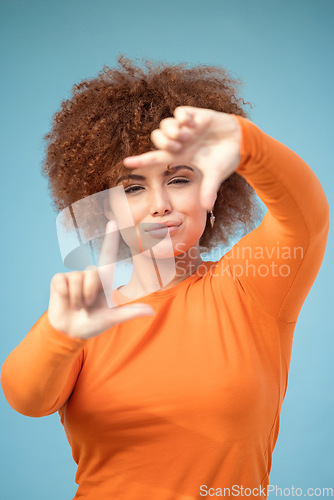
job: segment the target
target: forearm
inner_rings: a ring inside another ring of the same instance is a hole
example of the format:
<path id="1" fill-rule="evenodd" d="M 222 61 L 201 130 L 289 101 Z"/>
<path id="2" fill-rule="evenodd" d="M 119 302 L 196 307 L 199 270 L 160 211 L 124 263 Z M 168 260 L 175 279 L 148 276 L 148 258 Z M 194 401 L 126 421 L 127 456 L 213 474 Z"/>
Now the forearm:
<path id="1" fill-rule="evenodd" d="M 266 134 L 250 121 L 234 115 L 238 120 L 242 128 L 241 160 L 236 172 L 245 178 L 268 208 L 271 214 L 285 229 L 287 237 L 289 236 L 288 228 L 293 227 L 293 236 L 307 232 L 309 236 L 319 233 L 328 226 L 329 218 L 329 206 L 323 189 L 318 178 L 309 166 L 293 151 L 275 139 Z"/>
<path id="2" fill-rule="evenodd" d="M 1 373 L 1 383 L 8 403 L 17 411 L 25 415 L 37 417 L 53 413 L 61 407 L 69 396 L 79 372 L 82 360 L 82 351 L 85 341 L 69 338 L 63 333 L 52 328 L 45 313 L 30 330 L 28 334 L 22 341 L 10 354 L 3 365 Z"/>
<path id="3" fill-rule="evenodd" d="M 329 206 L 320 182 L 312 170 L 298 155 L 282 144 L 266 134 L 248 120 L 238 117 L 242 130 L 241 161 L 236 171 L 249 182 L 268 209 L 262 223 L 253 231 L 240 240 L 226 256 L 230 261 L 232 271 L 242 269 L 236 277 L 247 295 L 270 314 L 276 318 L 286 322 L 296 321 L 303 303 L 313 284 L 319 271 L 325 251 L 329 227 Z"/>

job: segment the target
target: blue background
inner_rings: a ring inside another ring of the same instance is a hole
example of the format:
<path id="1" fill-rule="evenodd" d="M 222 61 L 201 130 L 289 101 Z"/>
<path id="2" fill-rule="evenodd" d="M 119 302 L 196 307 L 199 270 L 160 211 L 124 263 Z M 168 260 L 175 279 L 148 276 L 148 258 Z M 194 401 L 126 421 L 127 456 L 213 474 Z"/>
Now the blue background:
<path id="1" fill-rule="evenodd" d="M 148 1 L 64 0 L 9 0 L 1 2 L 1 145 L 1 287 L 2 323 L 0 343 L 0 365 L 48 306 L 50 280 L 55 273 L 64 271 L 58 247 L 55 226 L 56 213 L 52 209 L 46 181 L 40 174 L 43 146 L 42 136 L 49 130 L 52 115 L 58 108 L 61 100 L 68 97 L 73 84 L 100 71 L 104 65 L 115 66 L 118 54 L 123 53 L 129 57 L 145 57 L 170 63 L 211 64 L 221 65 L 245 82 L 241 94 L 254 105 L 249 116 L 259 127 L 297 152 L 311 167 L 320 179 L 332 208 L 334 195 L 333 156 L 333 40 L 334 2 L 330 0 L 169 0 L 165 2 Z M 326 255 L 318 277 L 302 308 L 296 328 L 288 390 L 281 417 L 281 430 L 273 458 L 271 484 L 284 488 L 334 487 L 333 306 L 333 231 L 331 231 Z M 1 438 L 0 493 L 2 499 L 56 500 L 73 498 L 76 490 L 74 478 L 76 468 L 57 414 L 39 419 L 24 417 L 10 408 L 1 392 L 0 399 Z"/>

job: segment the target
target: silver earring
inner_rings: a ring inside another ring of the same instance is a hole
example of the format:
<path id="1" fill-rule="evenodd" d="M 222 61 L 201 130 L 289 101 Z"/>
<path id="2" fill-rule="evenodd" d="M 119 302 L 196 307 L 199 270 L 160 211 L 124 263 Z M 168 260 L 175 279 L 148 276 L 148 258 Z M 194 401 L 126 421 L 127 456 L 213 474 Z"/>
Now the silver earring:
<path id="1" fill-rule="evenodd" d="M 210 220 L 211 228 L 213 228 L 215 221 L 215 217 L 212 210 L 210 212 Z"/>

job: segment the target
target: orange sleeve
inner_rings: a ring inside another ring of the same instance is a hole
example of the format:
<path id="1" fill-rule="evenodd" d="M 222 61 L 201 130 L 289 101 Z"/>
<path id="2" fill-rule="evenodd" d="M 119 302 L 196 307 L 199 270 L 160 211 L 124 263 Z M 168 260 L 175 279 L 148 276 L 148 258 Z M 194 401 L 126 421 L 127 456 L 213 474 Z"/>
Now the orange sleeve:
<path id="1" fill-rule="evenodd" d="M 246 294 L 272 316 L 284 322 L 295 322 L 305 299 L 319 271 L 325 251 L 329 228 L 329 205 L 319 180 L 309 166 L 295 153 L 283 144 L 266 134 L 250 121 L 244 118 L 234 115 L 238 121 L 242 131 L 241 160 L 236 172 L 247 180 L 268 209 L 260 225 L 254 230 L 240 240 L 225 256 L 229 261 L 231 273 Z"/>
<path id="2" fill-rule="evenodd" d="M 9 355 L 3 365 L 1 373 L 1 382 L 6 399 L 15 410 L 27 416 L 37 417 L 49 415 L 60 409 L 70 396 L 81 368 L 83 360 L 83 350 L 84 340 L 70 338 L 63 333 L 53 328 L 48 320 L 47 312 L 45 312 L 21 342 Z"/>

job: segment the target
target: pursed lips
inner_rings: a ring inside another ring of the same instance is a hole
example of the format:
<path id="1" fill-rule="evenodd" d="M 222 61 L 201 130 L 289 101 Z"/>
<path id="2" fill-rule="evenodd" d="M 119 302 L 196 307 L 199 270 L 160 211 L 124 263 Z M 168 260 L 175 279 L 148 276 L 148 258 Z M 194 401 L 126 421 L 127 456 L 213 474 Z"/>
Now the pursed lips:
<path id="1" fill-rule="evenodd" d="M 144 231 L 149 232 L 157 230 L 161 230 L 166 229 L 166 230 L 179 227 L 181 224 L 182 223 L 172 224 L 164 224 L 160 223 L 162 224 L 149 224 L 149 227 Z"/>
<path id="2" fill-rule="evenodd" d="M 175 221 L 165 221 L 167 222 L 159 223 L 147 223 L 148 227 L 145 228 L 145 232 L 151 234 L 152 236 L 156 234 L 157 235 L 165 235 L 168 233 L 174 232 L 182 223 L 183 222 Z"/>

